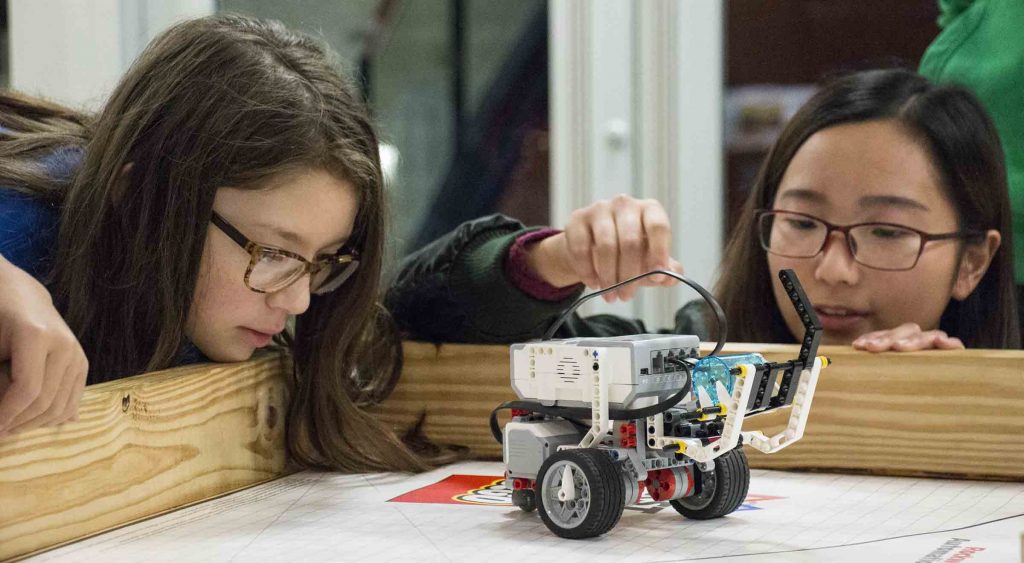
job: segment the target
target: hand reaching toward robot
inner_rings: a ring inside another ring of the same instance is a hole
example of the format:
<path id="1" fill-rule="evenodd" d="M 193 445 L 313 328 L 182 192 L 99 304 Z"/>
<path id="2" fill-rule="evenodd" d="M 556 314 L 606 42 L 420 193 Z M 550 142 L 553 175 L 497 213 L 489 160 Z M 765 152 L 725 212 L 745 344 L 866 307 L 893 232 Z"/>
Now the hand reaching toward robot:
<path id="1" fill-rule="evenodd" d="M 609 200 L 602 200 L 573 212 L 563 232 L 543 240 L 528 249 L 528 261 L 531 267 L 544 281 L 556 287 L 563 287 L 583 282 L 590 289 L 603 289 L 647 271 L 660 269 L 683 273 L 682 265 L 671 257 L 672 232 L 668 215 L 660 203 L 651 199 L 639 200 L 626 195 L 619 195 Z M 641 286 L 672 286 L 678 281 L 667 276 L 651 276 L 634 284 L 630 284 L 601 296 L 608 302 L 630 300 Z"/>

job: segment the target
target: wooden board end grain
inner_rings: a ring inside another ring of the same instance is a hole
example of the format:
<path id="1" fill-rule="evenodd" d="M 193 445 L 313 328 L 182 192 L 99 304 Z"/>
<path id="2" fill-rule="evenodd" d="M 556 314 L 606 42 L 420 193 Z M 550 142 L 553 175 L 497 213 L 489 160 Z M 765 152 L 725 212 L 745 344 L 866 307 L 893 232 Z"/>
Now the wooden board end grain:
<path id="1" fill-rule="evenodd" d="M 238 364 L 206 364 L 147 374 L 88 387 L 82 401 L 79 421 L 0 438 L 0 561 L 48 548 L 278 477 L 288 471 L 283 438 L 288 395 L 284 371 L 288 358 L 274 354 Z"/>

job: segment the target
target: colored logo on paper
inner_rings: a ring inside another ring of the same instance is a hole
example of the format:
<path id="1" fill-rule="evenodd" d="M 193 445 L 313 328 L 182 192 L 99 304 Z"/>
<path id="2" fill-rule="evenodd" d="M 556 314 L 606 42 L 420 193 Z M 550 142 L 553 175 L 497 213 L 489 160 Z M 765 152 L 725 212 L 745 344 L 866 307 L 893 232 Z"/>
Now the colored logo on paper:
<path id="1" fill-rule="evenodd" d="M 417 489 L 394 498 L 388 502 L 396 502 L 444 504 L 463 504 L 511 507 L 511 489 L 506 488 L 504 477 L 472 475 L 452 475 L 439 482 Z"/>
<path id="2" fill-rule="evenodd" d="M 512 490 L 505 485 L 505 478 L 498 476 L 466 475 L 452 475 L 438 482 L 409 492 L 388 500 L 394 502 L 440 504 L 460 504 L 507 507 L 512 506 L 511 499 Z M 668 502 L 654 502 L 644 490 L 639 502 L 626 508 L 648 512 L 655 512 L 670 506 Z M 783 497 L 753 494 L 749 494 L 737 511 L 752 510 L 760 510 L 759 503 L 766 501 L 783 499 Z"/>

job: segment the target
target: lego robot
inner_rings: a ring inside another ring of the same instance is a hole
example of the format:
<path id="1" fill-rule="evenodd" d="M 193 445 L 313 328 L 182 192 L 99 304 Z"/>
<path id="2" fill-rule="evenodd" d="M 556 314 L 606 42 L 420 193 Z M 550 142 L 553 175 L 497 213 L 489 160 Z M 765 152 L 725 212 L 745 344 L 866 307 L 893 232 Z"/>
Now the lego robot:
<path id="1" fill-rule="evenodd" d="M 644 488 L 655 501 L 668 501 L 681 515 L 695 519 L 712 519 L 734 512 L 746 497 L 751 473 L 741 444 L 771 454 L 802 438 L 818 375 L 829 359 L 815 356 L 821 336 L 821 325 L 793 271 L 781 270 L 780 278 L 806 329 L 798 359 L 768 363 L 760 354 L 718 355 L 725 342 L 726 325 L 723 310 L 709 293 L 693 281 L 672 272 L 657 270 L 621 283 L 629 283 L 651 274 L 669 275 L 693 287 L 706 299 L 718 318 L 719 340 L 712 354 L 700 358 L 698 337 L 690 335 L 650 334 L 602 338 L 550 339 L 561 323 L 586 300 L 618 286 L 583 297 L 556 322 L 541 341 L 511 346 L 511 383 L 520 400 L 501 404 L 491 415 L 491 430 L 503 447 L 506 478 L 515 505 L 527 512 L 537 509 L 546 526 L 560 537 L 576 539 L 600 536 L 615 526 L 627 505 L 636 503 Z M 746 417 L 789 406 L 791 410 L 787 429 L 773 436 L 741 429 Z M 500 430 L 496 415 L 501 409 L 511 409 L 512 419 Z"/>

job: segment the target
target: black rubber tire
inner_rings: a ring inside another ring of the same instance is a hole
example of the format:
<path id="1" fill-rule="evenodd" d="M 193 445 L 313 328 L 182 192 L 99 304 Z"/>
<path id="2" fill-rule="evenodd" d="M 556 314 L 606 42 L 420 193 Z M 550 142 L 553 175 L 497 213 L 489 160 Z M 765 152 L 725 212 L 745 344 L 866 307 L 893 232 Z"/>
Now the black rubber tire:
<path id="1" fill-rule="evenodd" d="M 512 491 L 511 499 L 512 503 L 523 511 L 528 513 L 534 511 L 536 508 L 536 497 L 534 491 L 530 489 L 521 489 Z"/>
<path id="2" fill-rule="evenodd" d="M 691 496 L 669 501 L 675 510 L 687 518 L 701 520 L 718 518 L 734 512 L 746 498 L 749 489 L 750 473 L 748 462 L 742 448 L 738 447 L 715 459 L 715 469 L 710 472 L 696 472 L 695 477 L 695 494 Z M 707 486 L 714 487 L 709 492 Z"/>
<path id="3" fill-rule="evenodd" d="M 544 461 L 538 473 L 535 488 L 535 497 L 541 518 L 547 527 L 558 536 L 569 539 L 581 539 L 599 536 L 610 530 L 618 521 L 622 514 L 625 505 L 623 480 L 619 470 L 606 452 L 598 449 L 582 448 L 561 451 L 552 455 Z M 551 467 L 565 460 L 578 467 L 586 481 L 589 492 L 589 506 L 586 514 L 578 524 L 572 527 L 565 527 L 552 519 L 550 512 L 558 509 L 557 502 L 557 487 L 547 495 L 543 494 L 542 486 Z"/>

